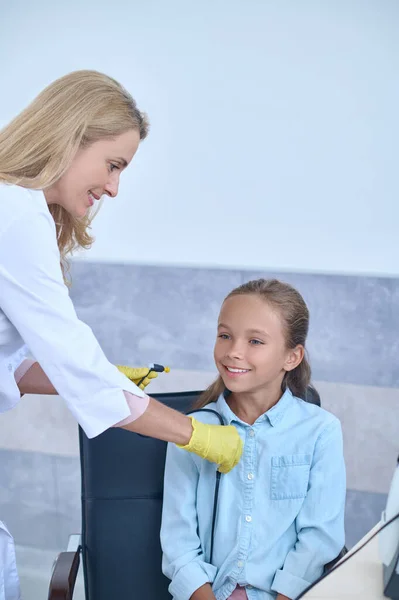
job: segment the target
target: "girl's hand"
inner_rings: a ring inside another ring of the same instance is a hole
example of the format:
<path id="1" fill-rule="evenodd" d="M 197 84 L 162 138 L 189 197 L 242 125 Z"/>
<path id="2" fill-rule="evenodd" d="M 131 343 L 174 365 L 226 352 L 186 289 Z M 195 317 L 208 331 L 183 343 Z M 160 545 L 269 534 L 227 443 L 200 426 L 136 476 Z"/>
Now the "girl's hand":
<path id="1" fill-rule="evenodd" d="M 214 595 L 210 584 L 206 583 L 195 591 L 193 595 L 190 598 L 190 600 L 216 600 Z"/>

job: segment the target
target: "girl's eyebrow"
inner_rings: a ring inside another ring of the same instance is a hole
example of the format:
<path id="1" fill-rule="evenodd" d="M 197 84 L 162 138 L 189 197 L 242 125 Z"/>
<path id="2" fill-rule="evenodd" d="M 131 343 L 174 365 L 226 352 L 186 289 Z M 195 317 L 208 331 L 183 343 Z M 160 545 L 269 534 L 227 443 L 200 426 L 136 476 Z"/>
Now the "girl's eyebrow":
<path id="1" fill-rule="evenodd" d="M 257 329 L 252 329 L 248 330 L 248 333 L 256 334 L 260 334 L 265 336 L 270 337 L 270 336 L 266 331 Z"/>
<path id="2" fill-rule="evenodd" d="M 254 334 L 270 337 L 270 333 L 269 335 L 266 331 L 258 329 L 251 329 L 247 330 L 248 335 L 249 334 Z M 229 326 L 223 323 L 219 323 L 218 325 L 218 329 L 230 329 Z"/>

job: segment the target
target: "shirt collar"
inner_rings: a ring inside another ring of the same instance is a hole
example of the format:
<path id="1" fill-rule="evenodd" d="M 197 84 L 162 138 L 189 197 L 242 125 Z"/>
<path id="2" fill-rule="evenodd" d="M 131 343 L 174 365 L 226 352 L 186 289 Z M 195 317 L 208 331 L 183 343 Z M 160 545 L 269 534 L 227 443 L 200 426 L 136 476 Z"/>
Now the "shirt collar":
<path id="1" fill-rule="evenodd" d="M 274 427 L 278 425 L 293 402 L 294 398 L 288 387 L 276 405 L 275 405 L 257 419 L 256 423 L 260 422 L 266 419 L 269 420 L 270 424 Z M 225 393 L 220 395 L 216 403 L 216 408 L 217 410 L 225 420 L 226 424 L 230 425 L 233 421 L 242 423 L 248 426 L 248 424 L 240 420 L 230 408 L 227 403 L 225 398 L 229 395 Z"/>

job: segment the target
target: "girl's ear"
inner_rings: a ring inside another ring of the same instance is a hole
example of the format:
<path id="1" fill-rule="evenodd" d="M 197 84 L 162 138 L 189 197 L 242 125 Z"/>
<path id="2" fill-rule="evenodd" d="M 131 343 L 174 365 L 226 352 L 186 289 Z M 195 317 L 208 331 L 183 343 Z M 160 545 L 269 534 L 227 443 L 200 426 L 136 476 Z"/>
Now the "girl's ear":
<path id="1" fill-rule="evenodd" d="M 298 345 L 293 349 L 289 350 L 288 353 L 287 358 L 284 364 L 285 371 L 291 371 L 297 367 L 302 361 L 304 356 L 305 351 L 303 345 Z"/>

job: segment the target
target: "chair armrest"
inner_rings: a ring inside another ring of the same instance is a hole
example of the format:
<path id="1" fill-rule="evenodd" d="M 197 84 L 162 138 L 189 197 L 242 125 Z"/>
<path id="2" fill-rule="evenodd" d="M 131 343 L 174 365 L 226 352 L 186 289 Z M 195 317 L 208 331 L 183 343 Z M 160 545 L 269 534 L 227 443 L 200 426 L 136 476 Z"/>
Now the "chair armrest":
<path id="1" fill-rule="evenodd" d="M 345 545 L 339 554 L 339 555 L 324 567 L 324 573 L 325 573 L 330 570 L 346 555 L 348 551 Z"/>
<path id="2" fill-rule="evenodd" d="M 79 535 L 71 535 L 69 541 L 67 551 L 59 554 L 54 564 L 49 587 L 48 600 L 72 600 L 77 576 L 80 563 L 80 554 L 81 548 Z"/>

